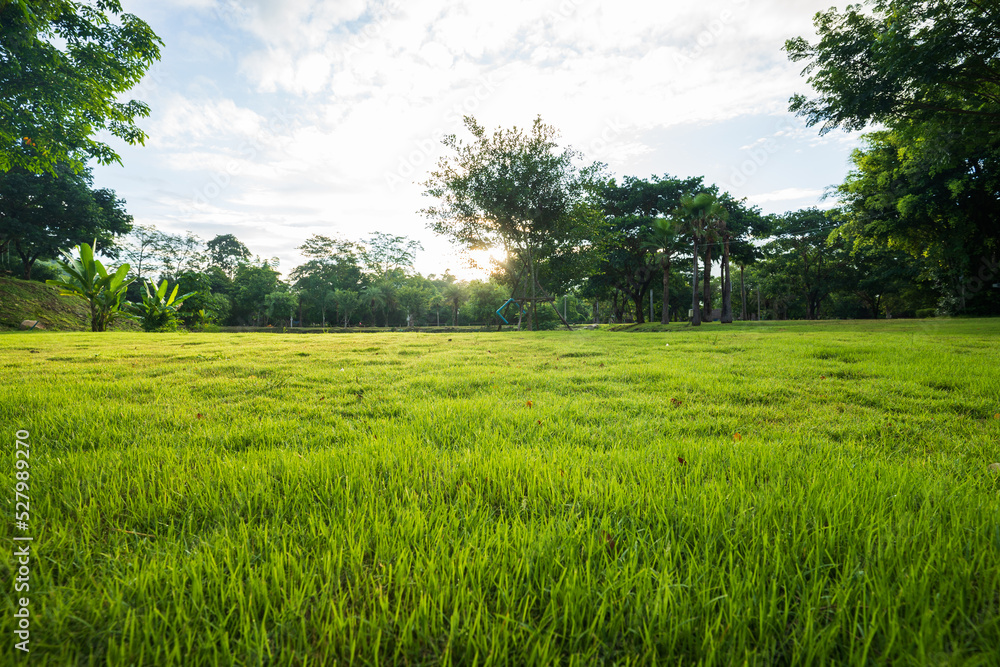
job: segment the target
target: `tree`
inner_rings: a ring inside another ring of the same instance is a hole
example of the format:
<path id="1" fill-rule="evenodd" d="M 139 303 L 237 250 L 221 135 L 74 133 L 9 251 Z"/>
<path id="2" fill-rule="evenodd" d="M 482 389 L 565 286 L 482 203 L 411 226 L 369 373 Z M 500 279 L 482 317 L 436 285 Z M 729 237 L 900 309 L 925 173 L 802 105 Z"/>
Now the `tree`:
<path id="1" fill-rule="evenodd" d="M 804 303 L 806 318 L 812 320 L 819 318 L 821 305 L 838 286 L 838 275 L 844 264 L 843 243 L 835 244 L 828 242 L 832 232 L 836 229 L 836 223 L 830 220 L 825 212 L 815 209 L 805 209 L 772 218 L 772 227 L 774 238 L 764 248 L 768 290 L 773 294 L 793 295 L 801 297 Z"/>
<path id="2" fill-rule="evenodd" d="M 129 264 L 123 264 L 111 274 L 94 255 L 94 250 L 88 243 L 83 243 L 78 246 L 79 259 L 65 251 L 64 261 L 58 263 L 66 275 L 65 279 L 47 280 L 46 283 L 59 287 L 63 296 L 77 296 L 87 301 L 90 308 L 92 332 L 104 332 L 117 314 L 121 312 L 127 287 L 132 280 L 126 277 L 130 269 Z"/>
<path id="3" fill-rule="evenodd" d="M 591 226 L 592 251 L 599 257 L 597 267 L 588 282 L 588 292 L 594 295 L 611 296 L 614 310 L 621 311 L 625 306 L 618 307 L 616 294 L 607 290 L 616 290 L 632 301 L 638 323 L 644 323 L 644 303 L 656 274 L 663 273 L 649 243 L 649 231 L 655 220 L 672 214 L 680 205 L 684 197 L 700 192 L 704 187 L 701 177 L 683 179 L 665 175 L 644 179 L 625 177 L 620 185 L 613 180 L 601 185 L 601 205 L 604 216 L 603 223 Z M 616 312 L 616 317 L 621 317 L 621 312 Z"/>
<path id="4" fill-rule="evenodd" d="M 474 139 L 466 144 L 453 135 L 446 136 L 442 143 L 453 153 L 442 158 L 425 183 L 425 194 L 438 202 L 422 211 L 430 220 L 430 228 L 468 250 L 502 247 L 508 256 L 516 260 L 529 287 L 531 310 L 530 327 L 534 328 L 537 293 L 537 261 L 565 247 L 577 245 L 584 236 L 585 212 L 589 210 L 587 196 L 602 165 L 595 164 L 580 170 L 576 165 L 580 155 L 571 149 L 558 149 L 556 129 L 537 118 L 528 132 L 517 128 L 496 130 L 491 136 L 472 116 L 465 116 L 464 123 Z"/>
<path id="5" fill-rule="evenodd" d="M 358 262 L 360 249 L 356 243 L 314 234 L 298 249 L 309 260 L 292 270 L 290 276 L 303 301 L 321 309 L 321 319 L 325 322 L 326 294 L 337 289 L 358 290 L 364 278 Z"/>
<path id="6" fill-rule="evenodd" d="M 956 149 L 955 143 L 961 140 L 929 124 L 918 126 L 902 125 L 896 130 L 866 134 L 864 147 L 855 151 L 852 157 L 854 167 L 838 190 L 843 206 L 844 231 L 856 247 L 864 244 L 887 245 L 905 252 L 937 283 L 943 311 L 965 309 L 968 293 L 967 284 L 987 265 L 995 268 L 987 269 L 982 277 L 1000 275 L 996 268 L 1000 231 L 1000 143 Z"/>
<path id="7" fill-rule="evenodd" d="M 372 317 L 373 324 L 377 327 L 376 311 L 383 308 L 387 300 L 385 292 L 381 286 L 367 286 L 362 294 L 362 305 L 367 307 Z"/>
<path id="8" fill-rule="evenodd" d="M 457 326 L 458 312 L 464 302 L 468 300 L 469 296 L 468 284 L 457 282 L 453 282 L 446 286 L 443 292 L 443 299 L 452 307 L 452 326 Z"/>
<path id="9" fill-rule="evenodd" d="M 398 296 L 400 304 L 407 310 L 407 327 L 413 327 L 417 319 L 424 315 L 428 306 L 431 294 L 429 290 L 420 286 L 411 284 L 403 287 L 399 290 Z"/>
<path id="10" fill-rule="evenodd" d="M 232 234 L 218 235 L 206 244 L 207 257 L 209 265 L 218 267 L 228 276 L 232 279 L 239 263 L 249 260 L 252 255 L 248 248 Z"/>
<path id="11" fill-rule="evenodd" d="M 353 314 L 363 304 L 363 299 L 360 294 L 352 291 L 342 289 L 334 290 L 333 296 L 333 300 L 336 304 L 339 317 L 343 318 L 345 329 L 349 326 L 350 319 Z"/>
<path id="12" fill-rule="evenodd" d="M 144 278 L 159 271 L 161 266 L 155 261 L 164 235 L 151 225 L 134 225 L 129 235 L 120 243 L 121 255 L 134 269 L 135 282 L 144 284 Z"/>
<path id="13" fill-rule="evenodd" d="M 468 298 L 462 309 L 467 320 L 472 323 L 480 323 L 485 326 L 497 322 L 496 315 L 496 310 L 509 298 L 501 286 L 493 282 L 474 280 L 468 283 Z"/>
<path id="14" fill-rule="evenodd" d="M 205 268 L 206 260 L 206 254 L 201 238 L 189 231 L 181 235 L 163 234 L 156 248 L 161 271 L 160 276 L 175 279 L 184 272 L 200 272 Z"/>
<path id="15" fill-rule="evenodd" d="M 669 312 L 670 308 L 670 293 L 669 282 L 672 259 L 681 249 L 684 244 L 678 222 L 672 218 L 660 217 L 653 219 L 645 246 L 658 251 L 658 260 L 662 270 L 663 292 L 663 310 L 661 316 L 661 324 L 668 324 L 670 320 Z"/>
<path id="16" fill-rule="evenodd" d="M 265 261 L 258 264 L 245 263 L 238 266 L 233 282 L 232 306 L 231 317 L 234 321 L 250 324 L 251 322 L 258 326 L 265 312 L 265 301 L 268 294 L 277 291 L 278 285 L 278 272 Z"/>
<path id="17" fill-rule="evenodd" d="M 422 251 L 423 247 L 419 242 L 411 240 L 404 236 L 397 236 L 381 232 L 375 232 L 369 236 L 366 243 L 360 252 L 362 260 L 368 271 L 372 273 L 376 280 L 380 280 L 394 274 L 400 274 L 405 275 L 412 270 L 417 251 Z"/>
<path id="18" fill-rule="evenodd" d="M 713 222 L 725 214 L 725 210 L 714 194 L 706 191 L 693 196 L 687 195 L 681 198 L 680 205 L 676 210 L 676 214 L 684 223 L 684 230 L 692 240 L 693 251 L 692 310 L 692 326 L 700 326 L 702 318 L 698 298 L 698 251 L 699 243 L 708 239 Z M 706 271 L 705 282 L 710 281 L 710 274 Z M 706 288 L 706 301 L 709 306 L 709 292 Z"/>
<path id="19" fill-rule="evenodd" d="M 19 168 L 0 173 L 0 247 L 12 247 L 21 260 L 23 279 L 30 279 L 32 268 L 37 260 L 58 257 L 60 249 L 95 240 L 102 247 L 105 255 L 113 258 L 117 256 L 114 239 L 131 231 L 132 218 L 124 209 L 125 202 L 118 199 L 113 191 L 104 189 L 93 190 L 91 172 L 87 170 L 75 173 L 62 164 L 52 173 L 35 174 Z"/>
<path id="20" fill-rule="evenodd" d="M 190 295 L 184 302 L 179 314 L 186 327 L 212 322 L 224 322 L 228 316 L 231 308 L 230 299 L 223 292 L 213 293 L 213 286 L 217 284 L 212 273 L 186 272 L 179 275 L 176 280 L 180 292 Z M 219 270 L 216 266 L 211 268 Z"/>
<path id="21" fill-rule="evenodd" d="M 931 264 L 928 270 L 941 287 L 941 302 L 965 308 L 968 283 L 998 275 L 997 256 L 1000 239 L 1000 105 L 1000 4 L 978 0 L 880 0 L 869 2 L 870 12 L 860 5 L 851 5 L 842 14 L 833 9 L 817 15 L 814 21 L 819 38 L 815 45 L 800 37 L 785 44 L 792 61 L 805 61 L 810 83 L 818 95 L 811 99 L 796 94 L 790 107 L 824 132 L 836 127 L 857 130 L 874 125 L 882 127 L 866 137 L 867 145 L 854 154 L 855 169 L 840 188 L 848 231 L 855 244 L 874 243 L 906 248 L 916 262 Z"/>
<path id="22" fill-rule="evenodd" d="M 819 96 L 812 99 L 796 94 L 791 100 L 791 110 L 805 117 L 810 125 L 821 124 L 824 132 L 837 127 L 858 131 L 872 124 L 894 125 L 900 121 L 946 121 L 984 138 L 995 135 L 1000 123 L 1000 97 L 997 93 L 1000 70 L 1000 5 L 985 0 L 869 0 L 873 13 L 866 13 L 861 4 L 849 5 L 842 15 L 834 8 L 816 15 L 814 22 L 820 40 L 814 45 L 801 37 L 786 41 L 785 48 L 791 61 L 807 63 L 804 73 Z"/>
<path id="23" fill-rule="evenodd" d="M 266 295 L 264 301 L 268 318 L 274 318 L 283 313 L 289 313 L 289 327 L 294 326 L 294 313 L 298 303 L 298 296 L 292 292 L 277 290 Z"/>
<path id="24" fill-rule="evenodd" d="M 112 148 L 94 137 L 104 132 L 131 144 L 142 144 L 147 136 L 135 124 L 135 119 L 149 115 L 148 105 L 138 101 L 120 101 L 120 96 L 137 84 L 160 54 L 161 41 L 148 25 L 133 15 L 123 12 L 119 0 L 50 0 L 46 2 L 16 0 L 0 3 L 0 173 L 18 168 L 37 173 L 45 171 L 55 175 L 59 164 L 68 164 L 72 171 L 81 171 L 87 158 L 93 158 L 103 165 L 122 161 Z"/>

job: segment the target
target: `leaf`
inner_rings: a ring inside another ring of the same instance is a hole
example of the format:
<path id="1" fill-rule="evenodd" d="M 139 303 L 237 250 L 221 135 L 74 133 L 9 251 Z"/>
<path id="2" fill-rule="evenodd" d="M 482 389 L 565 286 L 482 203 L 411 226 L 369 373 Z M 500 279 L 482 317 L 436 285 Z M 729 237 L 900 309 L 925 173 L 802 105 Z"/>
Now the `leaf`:
<path id="1" fill-rule="evenodd" d="M 678 456 L 677 459 L 678 461 L 682 466 L 687 465 L 687 461 L 681 456 Z"/>

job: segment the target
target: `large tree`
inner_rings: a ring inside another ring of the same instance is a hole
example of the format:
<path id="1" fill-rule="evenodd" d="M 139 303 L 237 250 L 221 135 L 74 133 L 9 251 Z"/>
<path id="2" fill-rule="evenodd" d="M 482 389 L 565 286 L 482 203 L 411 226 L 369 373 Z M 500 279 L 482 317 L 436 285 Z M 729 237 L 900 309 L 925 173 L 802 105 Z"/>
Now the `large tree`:
<path id="1" fill-rule="evenodd" d="M 813 320 L 819 318 L 822 306 L 831 294 L 841 286 L 841 277 L 848 260 L 845 243 L 837 236 L 830 242 L 831 233 L 838 227 L 826 212 L 811 208 L 772 217 L 771 226 L 773 237 L 763 248 L 765 256 L 765 288 L 771 295 L 783 298 L 789 303 L 798 300 L 804 308 L 806 319 Z"/>
<path id="2" fill-rule="evenodd" d="M 109 257 L 118 257 L 114 238 L 129 233 L 133 218 L 125 211 L 124 204 L 111 189 L 93 189 L 90 171 L 86 169 L 76 174 L 66 164 L 55 167 L 55 173 L 32 173 L 20 167 L 0 174 L 0 248 L 12 249 L 21 260 L 23 278 L 30 279 L 32 269 L 37 260 L 56 258 L 63 249 L 96 240 L 103 254 Z"/>
<path id="3" fill-rule="evenodd" d="M 466 116 L 465 125 L 473 138 L 467 143 L 450 134 L 443 142 L 452 153 L 442 158 L 425 183 L 425 195 L 436 199 L 437 203 L 423 210 L 433 230 L 469 250 L 500 247 L 521 267 L 519 280 L 531 310 L 530 328 L 534 328 L 538 295 L 537 267 L 540 260 L 580 243 L 590 207 L 587 198 L 594 177 L 602 166 L 597 164 L 580 168 L 578 152 L 557 146 L 557 130 L 537 117 L 529 130 L 519 128 L 499 129 L 490 134 L 472 116 Z"/>
<path id="4" fill-rule="evenodd" d="M 124 101 L 120 96 L 138 83 L 159 55 L 162 42 L 144 21 L 123 11 L 119 0 L 4 0 L 0 2 L 0 173 L 18 167 L 37 173 L 45 171 L 55 174 L 57 165 L 67 162 L 75 172 L 81 170 L 89 157 L 103 164 L 121 161 L 110 145 L 95 137 L 102 135 L 115 137 L 131 144 L 143 143 L 146 136 L 134 121 L 149 114 L 149 106 L 136 100 Z"/>
<path id="5" fill-rule="evenodd" d="M 994 0 L 877 0 L 866 3 L 872 11 L 859 4 L 849 5 L 843 13 L 833 8 L 816 15 L 814 22 L 819 39 L 814 45 L 802 37 L 787 41 L 785 47 L 792 61 L 806 61 L 805 72 L 818 97 L 793 96 L 790 109 L 805 116 L 810 125 L 822 124 L 824 132 L 836 127 L 859 131 L 873 124 L 892 125 L 900 121 L 948 121 L 958 127 L 983 135 L 994 135 L 1000 126 L 1000 6 Z"/>
<path id="6" fill-rule="evenodd" d="M 800 37 L 785 44 L 791 60 L 807 62 L 806 73 L 817 97 L 793 96 L 790 108 L 824 131 L 837 127 L 854 130 L 875 126 L 879 129 L 866 137 L 866 145 L 854 154 L 855 169 L 840 189 L 846 224 L 855 243 L 875 243 L 908 251 L 915 262 L 930 261 L 941 289 L 942 300 L 963 307 L 970 286 L 996 278 L 1000 236 L 1000 10 L 998 2 L 982 0 L 879 0 L 863 5 L 850 5 L 842 14 L 835 9 L 816 15 L 815 23 L 819 39 L 814 45 Z"/>
<path id="7" fill-rule="evenodd" d="M 953 146 L 964 139 L 929 124 L 901 126 L 898 130 L 874 132 L 866 136 L 864 146 L 853 153 L 854 168 L 837 191 L 843 203 L 845 232 L 858 245 L 867 244 L 886 245 L 909 254 L 911 262 L 921 265 L 929 278 L 937 282 L 943 310 L 958 311 L 964 309 L 976 280 L 989 282 L 1000 274 L 996 268 L 1000 237 L 1000 143 L 984 144 L 962 150 Z"/>
<path id="8" fill-rule="evenodd" d="M 593 248 L 600 258 L 600 262 L 590 281 L 588 288 L 591 293 L 598 293 L 601 286 L 612 287 L 634 303 L 637 323 L 644 323 L 644 302 L 654 280 L 663 270 L 649 244 L 649 229 L 656 219 L 673 214 L 684 198 L 700 191 L 704 180 L 700 177 L 681 179 L 665 175 L 642 179 L 634 177 L 625 177 L 620 184 L 614 180 L 605 183 L 601 189 L 601 201 L 605 219 L 603 225 L 592 229 Z"/>
<path id="9" fill-rule="evenodd" d="M 359 263 L 360 247 L 353 242 L 321 235 L 313 235 L 297 248 L 308 261 L 292 270 L 289 276 L 298 291 L 303 305 L 319 309 L 321 320 L 325 326 L 326 318 L 326 307 L 330 302 L 327 296 L 330 292 L 340 289 L 357 291 L 362 283 L 363 275 Z"/>
<path id="10" fill-rule="evenodd" d="M 266 262 L 258 263 L 244 263 L 239 265 L 233 282 L 231 318 L 237 323 L 259 325 L 265 314 L 266 300 L 267 295 L 279 290 L 278 272 Z"/>
<path id="11" fill-rule="evenodd" d="M 218 267 L 231 279 L 235 274 L 237 266 L 242 262 L 248 261 L 252 256 L 250 250 L 235 236 L 231 234 L 218 235 L 206 243 L 206 252 L 209 265 Z"/>
<path id="12" fill-rule="evenodd" d="M 401 277 L 412 271 L 417 252 L 423 250 L 422 245 L 417 241 L 412 240 L 405 236 L 399 236 L 381 232 L 374 232 L 368 238 L 365 244 L 359 247 L 353 244 L 349 244 L 353 249 L 349 251 L 345 242 L 338 242 L 338 254 L 342 255 L 351 252 L 358 254 L 366 269 L 373 275 L 376 280 L 381 280 L 391 276 Z"/>

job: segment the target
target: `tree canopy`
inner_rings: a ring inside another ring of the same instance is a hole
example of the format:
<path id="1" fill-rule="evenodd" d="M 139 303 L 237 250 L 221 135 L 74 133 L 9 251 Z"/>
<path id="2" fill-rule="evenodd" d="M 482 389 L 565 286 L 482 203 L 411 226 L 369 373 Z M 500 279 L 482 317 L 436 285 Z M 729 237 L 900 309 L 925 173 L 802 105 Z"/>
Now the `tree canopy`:
<path id="1" fill-rule="evenodd" d="M 891 124 L 900 121 L 946 120 L 957 128 L 994 133 L 1000 125 L 1000 5 L 990 0 L 878 0 L 868 3 L 874 11 L 866 12 L 862 5 L 849 5 L 843 14 L 834 8 L 816 15 L 814 22 L 820 40 L 814 44 L 801 37 L 787 41 L 785 47 L 791 60 L 807 62 L 805 73 L 818 96 L 813 98 L 797 95 L 791 99 L 791 109 L 805 116 L 810 125 L 822 124 L 823 132 L 836 127 L 857 131 L 874 123 Z"/>
<path id="2" fill-rule="evenodd" d="M 121 161 L 111 146 L 95 137 L 103 131 L 130 144 L 142 144 L 147 137 L 134 121 L 149 114 L 148 105 L 136 100 L 120 101 L 119 97 L 138 83 L 160 54 L 161 40 L 143 20 L 122 10 L 119 0 L 7 0 L 0 2 L 0 173 L 18 167 L 33 172 L 56 172 L 56 164 L 67 163 L 77 172 L 91 158 L 103 164 Z"/>
<path id="3" fill-rule="evenodd" d="M 78 244 L 96 241 L 105 256 L 116 257 L 115 238 L 130 232 L 133 218 L 124 209 L 125 202 L 119 199 L 113 191 L 105 189 L 92 189 L 92 178 L 89 168 L 75 174 L 67 165 L 58 165 L 53 173 L 36 174 L 19 167 L 0 174 L 0 248 L 13 249 L 21 261 L 23 278 L 28 279 L 37 260 L 57 257 L 62 251 Z"/>

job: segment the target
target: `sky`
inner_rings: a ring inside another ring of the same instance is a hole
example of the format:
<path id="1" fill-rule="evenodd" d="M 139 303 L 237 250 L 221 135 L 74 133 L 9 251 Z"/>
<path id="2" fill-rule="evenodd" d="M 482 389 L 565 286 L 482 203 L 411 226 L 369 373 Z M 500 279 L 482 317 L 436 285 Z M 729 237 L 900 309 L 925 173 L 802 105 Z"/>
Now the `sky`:
<path id="1" fill-rule="evenodd" d="M 439 140 L 448 133 L 468 137 L 461 118 L 470 113 L 486 128 L 528 127 L 537 116 L 560 130 L 560 141 L 605 164 L 614 176 L 699 176 L 768 213 L 833 205 L 822 194 L 843 180 L 859 136 L 833 132 L 823 136 L 786 111 L 792 94 L 810 92 L 800 63 L 790 63 L 781 48 L 788 37 L 813 36 L 812 16 L 830 6 L 831 0 L 703 0 L 697 3 L 591 0 L 428 1 L 424 0 L 123 0 L 124 10 L 145 20 L 165 42 L 161 59 L 126 97 L 146 101 L 153 111 L 138 124 L 150 135 L 143 147 L 112 141 L 124 164 L 95 168 L 95 187 L 112 187 L 125 201 L 136 222 L 175 234 L 190 231 L 207 241 L 219 234 L 233 234 L 261 258 L 277 257 L 284 276 L 302 261 L 296 248 L 314 233 L 360 241 L 375 230 L 406 236 L 423 244 L 415 268 L 424 275 L 450 272 L 462 278 L 484 277 L 485 255 L 469 256 L 429 229 L 419 210 L 431 204 L 421 184 L 446 150 Z"/>

